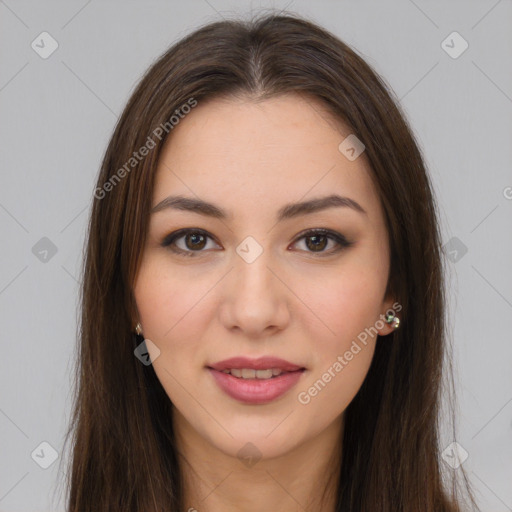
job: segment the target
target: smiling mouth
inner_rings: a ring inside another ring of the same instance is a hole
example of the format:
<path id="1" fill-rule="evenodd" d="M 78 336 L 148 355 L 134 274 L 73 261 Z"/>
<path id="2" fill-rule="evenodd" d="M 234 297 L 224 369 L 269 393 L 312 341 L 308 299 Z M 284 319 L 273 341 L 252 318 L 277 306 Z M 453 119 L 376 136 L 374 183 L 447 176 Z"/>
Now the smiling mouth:
<path id="1" fill-rule="evenodd" d="M 300 372 L 304 370 L 304 368 L 297 370 L 291 371 L 287 371 L 277 368 L 272 368 L 259 370 L 251 369 L 243 368 L 245 369 L 232 369 L 216 370 L 222 373 L 229 374 L 237 378 L 249 380 L 252 379 L 263 380 L 267 380 L 272 379 L 278 377 L 283 374 L 290 373 Z"/>
<path id="2" fill-rule="evenodd" d="M 305 368 L 291 369 L 287 371 L 279 368 L 253 369 L 255 368 L 229 368 L 217 369 L 210 367 L 206 367 L 217 385 L 225 394 L 241 403 L 255 405 L 261 405 L 272 402 L 285 394 L 298 383 L 306 369 Z"/>

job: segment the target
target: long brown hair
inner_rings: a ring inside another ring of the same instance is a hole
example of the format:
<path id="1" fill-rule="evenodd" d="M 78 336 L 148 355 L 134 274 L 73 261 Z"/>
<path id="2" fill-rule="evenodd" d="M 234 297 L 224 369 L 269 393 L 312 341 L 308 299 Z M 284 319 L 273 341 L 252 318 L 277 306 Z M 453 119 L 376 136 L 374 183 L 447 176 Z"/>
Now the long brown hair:
<path id="1" fill-rule="evenodd" d="M 449 346 L 446 335 L 444 277 L 437 208 L 421 152 L 390 88 L 353 49 L 317 25 L 290 14 L 261 16 L 252 20 L 225 20 L 203 26 L 169 48 L 145 73 L 120 117 L 104 156 L 94 195 L 82 275 L 81 312 L 73 414 L 65 442 L 72 441 L 68 480 L 67 512 L 152 512 L 185 510 L 178 453 L 172 426 L 172 406 L 151 365 L 143 365 L 134 355 L 136 340 L 132 333 L 137 318 L 132 290 L 145 241 L 156 166 L 163 145 L 180 118 L 196 104 L 215 97 L 244 94 L 259 100 L 286 93 L 296 93 L 321 100 L 362 142 L 385 213 L 391 254 L 388 293 L 402 305 L 400 328 L 378 343 L 366 380 L 345 412 L 345 425 L 341 443 L 342 462 L 338 484 L 336 511 L 443 512 L 463 510 L 464 495 L 476 507 L 470 486 L 462 467 L 457 470 L 463 477 L 464 493 L 457 478 L 445 478 L 439 440 L 441 399 L 452 398 L 453 390 L 443 386 L 445 354 Z"/>

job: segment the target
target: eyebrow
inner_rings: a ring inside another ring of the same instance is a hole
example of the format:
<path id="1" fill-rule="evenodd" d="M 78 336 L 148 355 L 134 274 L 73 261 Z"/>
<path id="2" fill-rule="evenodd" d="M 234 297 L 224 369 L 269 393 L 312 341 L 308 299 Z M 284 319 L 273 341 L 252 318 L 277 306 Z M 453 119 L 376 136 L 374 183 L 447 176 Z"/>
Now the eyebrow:
<path id="1" fill-rule="evenodd" d="M 358 203 L 353 199 L 335 194 L 302 202 L 287 204 L 280 209 L 277 214 L 277 221 L 281 221 L 316 212 L 335 207 L 347 207 L 367 216 L 366 210 Z M 151 214 L 170 208 L 172 209 L 188 211 L 219 219 L 226 219 L 230 216 L 223 209 L 213 204 L 200 199 L 181 196 L 169 196 L 161 201 L 151 209 Z"/>

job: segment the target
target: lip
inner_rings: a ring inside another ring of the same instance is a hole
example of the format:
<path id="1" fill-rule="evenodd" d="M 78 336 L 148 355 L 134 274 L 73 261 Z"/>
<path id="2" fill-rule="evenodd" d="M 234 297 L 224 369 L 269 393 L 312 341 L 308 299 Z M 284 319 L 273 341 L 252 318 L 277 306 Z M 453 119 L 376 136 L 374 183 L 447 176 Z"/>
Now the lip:
<path id="1" fill-rule="evenodd" d="M 215 370 L 219 372 L 226 369 L 248 369 L 261 370 L 275 368 L 282 370 L 284 372 L 294 372 L 305 368 L 282 359 L 271 356 L 264 356 L 256 359 L 252 359 L 244 357 L 235 357 L 228 359 L 209 365 L 208 368 Z"/>
<path id="2" fill-rule="evenodd" d="M 238 378 L 210 367 L 208 369 L 219 388 L 232 398 L 242 403 L 255 405 L 268 403 L 280 397 L 297 384 L 305 370 L 304 368 L 293 371 L 289 371 L 278 376 L 268 379 L 248 379 Z M 241 368 L 248 368 L 245 364 Z M 230 367 L 235 369 L 235 366 Z"/>

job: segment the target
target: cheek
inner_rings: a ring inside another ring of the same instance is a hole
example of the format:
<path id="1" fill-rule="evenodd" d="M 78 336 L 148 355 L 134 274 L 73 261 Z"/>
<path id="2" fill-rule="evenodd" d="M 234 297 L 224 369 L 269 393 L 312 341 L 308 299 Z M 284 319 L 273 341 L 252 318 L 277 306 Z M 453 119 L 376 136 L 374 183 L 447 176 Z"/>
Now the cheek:
<path id="1" fill-rule="evenodd" d="M 317 348 L 319 352 L 330 354 L 334 351 L 345 351 L 350 345 L 351 341 L 367 329 L 373 326 L 379 318 L 381 305 L 386 285 L 386 276 L 374 267 L 368 266 L 363 262 L 357 265 L 351 265 L 332 273 L 332 277 L 328 279 L 315 280 L 313 275 L 310 280 L 302 278 L 302 300 L 315 315 L 307 315 L 313 319 L 309 323 L 312 339 L 322 339 L 322 346 Z"/>
<path id="2" fill-rule="evenodd" d="M 299 391 L 297 399 L 308 414 L 314 416 L 321 424 L 330 422 L 349 405 L 359 390 L 366 377 L 374 354 L 376 339 L 375 324 L 380 312 L 380 298 L 386 283 L 367 269 L 360 272 L 353 267 L 350 272 L 338 273 L 336 278 L 326 283 L 315 293 L 309 293 L 304 302 L 318 315 L 308 326 L 310 339 L 315 341 L 312 351 L 314 362 L 311 374 Z"/>
<path id="3" fill-rule="evenodd" d="M 374 354 L 376 339 L 376 329 L 383 326 L 374 323 L 379 319 L 382 297 L 385 291 L 387 275 L 380 262 L 368 255 L 360 252 L 357 256 L 349 260 L 328 279 L 321 279 L 317 276 L 310 275 L 310 279 L 303 279 L 304 302 L 315 315 L 308 315 L 312 320 L 307 324 L 308 338 L 315 341 L 311 351 L 313 358 L 313 370 L 309 378 L 300 389 L 299 402 L 304 405 L 310 404 L 307 408 L 320 418 L 328 421 L 345 409 L 357 393 L 365 379 Z"/>
<path id="4" fill-rule="evenodd" d="M 142 264 L 134 291 L 143 331 L 144 338 L 155 344 L 159 351 L 157 358 L 152 356 L 152 365 L 158 378 L 172 402 L 177 406 L 186 410 L 190 405 L 190 392 L 195 396 L 199 394 L 197 390 L 197 365 L 202 359 L 201 352 L 206 326 L 210 320 L 207 316 L 205 294 L 209 287 L 203 282 L 186 273 L 167 268 L 158 263 L 156 258 L 151 261 L 148 257 L 148 261 Z"/>
<path id="5" fill-rule="evenodd" d="M 169 350 L 172 343 L 172 349 L 179 351 L 181 346 L 186 345 L 190 351 L 201 338 L 199 334 L 202 328 L 208 321 L 204 307 L 206 303 L 204 299 L 205 292 L 208 288 L 207 283 L 185 272 L 167 267 L 156 258 L 149 258 L 142 263 L 134 292 L 144 336 L 150 339 L 163 351 Z"/>
<path id="6" fill-rule="evenodd" d="M 134 291 L 136 301 L 141 323 L 143 327 L 144 337 L 156 340 L 160 338 L 162 333 L 171 327 L 172 318 L 168 317 L 166 322 L 164 311 L 172 312 L 174 309 L 170 308 L 171 304 L 175 299 L 172 298 L 175 293 L 180 293 L 177 287 L 174 293 L 170 293 L 167 283 L 167 278 L 159 273 L 156 266 L 151 264 L 151 260 L 142 264 Z"/>

